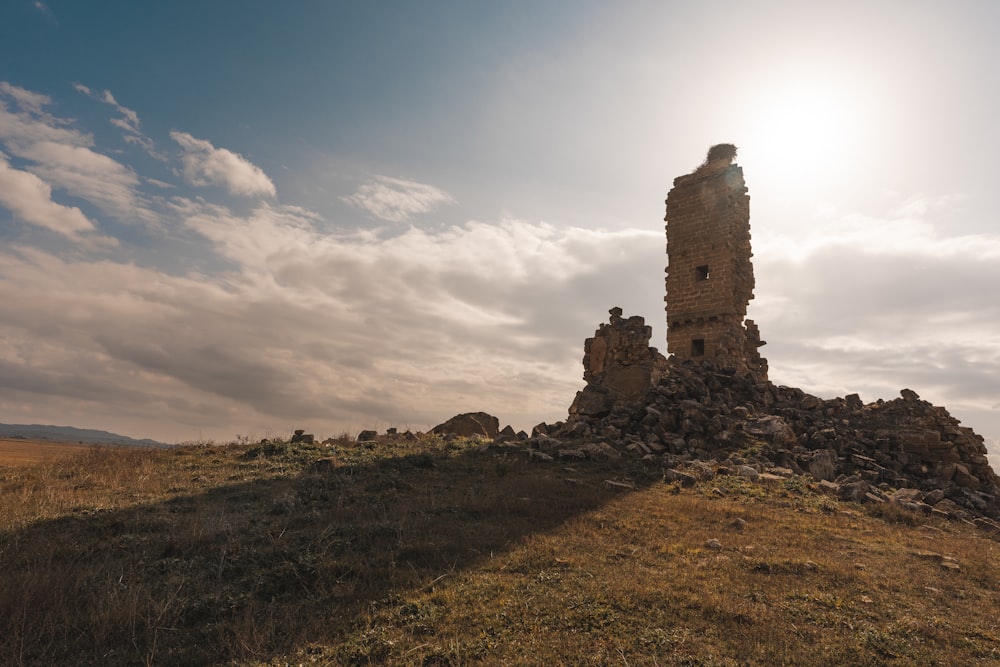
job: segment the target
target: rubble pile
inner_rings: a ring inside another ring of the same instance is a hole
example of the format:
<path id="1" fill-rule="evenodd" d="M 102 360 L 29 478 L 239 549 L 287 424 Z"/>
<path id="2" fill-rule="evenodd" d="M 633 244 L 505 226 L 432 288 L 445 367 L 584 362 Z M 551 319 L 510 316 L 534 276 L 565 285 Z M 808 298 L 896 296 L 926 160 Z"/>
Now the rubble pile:
<path id="1" fill-rule="evenodd" d="M 844 499 L 865 502 L 894 502 L 913 510 L 944 512 L 956 518 L 983 517 L 1000 518 L 1000 479 L 990 467 L 983 438 L 962 425 L 943 408 L 932 405 L 907 388 L 898 399 L 864 404 L 856 394 L 827 400 L 707 361 L 666 359 L 648 345 L 648 332 L 643 353 L 636 352 L 636 331 L 649 331 L 640 318 L 620 318 L 621 311 L 613 308 L 611 321 L 587 341 L 584 363 L 587 385 L 576 397 L 564 422 L 538 425 L 521 445 L 536 459 L 585 459 L 608 460 L 632 457 L 663 467 L 666 477 L 684 482 L 690 477 L 704 478 L 707 469 L 756 477 L 808 475 L 830 493 Z M 636 395 L 636 383 L 641 377 L 647 383 L 641 397 Z M 601 349 L 602 364 L 594 365 L 594 349 Z M 509 434 L 498 436 L 497 442 L 517 442 Z M 625 395 L 621 390 L 621 378 L 629 378 Z"/>

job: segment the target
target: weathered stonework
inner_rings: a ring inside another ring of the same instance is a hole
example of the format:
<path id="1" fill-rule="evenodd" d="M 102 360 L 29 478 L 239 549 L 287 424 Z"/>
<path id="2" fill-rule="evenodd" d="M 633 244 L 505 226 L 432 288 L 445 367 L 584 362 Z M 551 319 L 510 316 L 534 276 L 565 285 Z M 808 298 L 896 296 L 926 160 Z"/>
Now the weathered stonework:
<path id="1" fill-rule="evenodd" d="M 667 351 L 677 359 L 708 360 L 722 367 L 735 369 L 742 374 L 750 373 L 762 381 L 767 379 L 767 363 L 756 350 L 763 344 L 753 320 L 745 320 L 748 303 L 753 297 L 754 279 L 751 257 L 749 218 L 749 199 L 741 167 L 731 163 L 737 149 L 726 143 L 711 148 L 706 162 L 692 173 L 676 178 L 666 201 L 666 229 L 668 264 L 666 271 Z"/>
<path id="2" fill-rule="evenodd" d="M 635 404 L 642 401 L 651 387 L 656 385 L 665 369 L 665 359 L 656 349 L 649 346 L 652 331 L 642 317 L 634 316 L 623 320 L 621 307 L 610 309 L 610 323 L 600 325 L 594 336 L 585 341 L 584 376 L 587 386 L 578 393 L 570 409 L 570 415 L 597 416 L 607 415 L 616 408 Z"/>

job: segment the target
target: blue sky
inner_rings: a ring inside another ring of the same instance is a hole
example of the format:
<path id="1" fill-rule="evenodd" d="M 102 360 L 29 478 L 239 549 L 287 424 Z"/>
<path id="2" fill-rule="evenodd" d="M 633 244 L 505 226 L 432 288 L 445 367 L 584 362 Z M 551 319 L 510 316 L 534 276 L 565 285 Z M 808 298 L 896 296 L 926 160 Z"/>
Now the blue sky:
<path id="1" fill-rule="evenodd" d="M 757 291 L 749 313 L 760 325 L 773 380 L 829 397 L 857 391 L 866 400 L 894 397 L 903 386 L 948 409 L 995 444 L 1000 434 L 1000 234 L 994 156 L 999 152 L 998 5 L 984 1 L 679 3 L 657 2 L 330 2 L 94 3 L 10 1 L 0 11 L 0 421 L 74 424 L 169 440 L 279 434 L 299 426 L 324 435 L 373 427 L 426 428 L 460 411 L 486 410 L 519 428 L 562 418 L 581 383 L 582 344 L 615 305 L 646 318 L 663 350 L 663 201 L 674 177 L 692 170 L 714 142 L 735 142 L 750 190 Z"/>

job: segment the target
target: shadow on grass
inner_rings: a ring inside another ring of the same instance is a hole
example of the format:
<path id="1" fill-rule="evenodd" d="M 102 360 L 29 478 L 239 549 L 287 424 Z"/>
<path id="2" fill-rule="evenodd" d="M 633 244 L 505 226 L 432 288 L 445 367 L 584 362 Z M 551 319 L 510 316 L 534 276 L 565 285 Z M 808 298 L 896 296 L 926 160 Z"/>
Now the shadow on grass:
<path id="1" fill-rule="evenodd" d="M 290 449 L 245 450 L 242 457 L 264 457 L 285 473 L 208 488 L 199 493 L 109 511 L 81 511 L 0 535 L 0 664 L 194 665 L 268 659 L 317 641 L 334 646 L 368 613 L 455 572 L 503 552 L 531 534 L 549 531 L 575 515 L 593 510 L 624 491 L 602 483 L 611 476 L 627 477 L 640 486 L 660 478 L 655 471 L 591 464 L 529 463 L 521 456 L 440 449 L 371 460 L 355 465 L 316 466 L 322 450 L 299 450 L 286 462 Z"/>

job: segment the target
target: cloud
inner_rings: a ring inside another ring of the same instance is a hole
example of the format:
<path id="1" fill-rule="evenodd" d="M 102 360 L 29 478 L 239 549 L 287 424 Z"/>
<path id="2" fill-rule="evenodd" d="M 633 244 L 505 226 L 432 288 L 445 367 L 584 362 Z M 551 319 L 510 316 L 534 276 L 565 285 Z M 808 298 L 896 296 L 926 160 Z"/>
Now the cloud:
<path id="1" fill-rule="evenodd" d="M 121 118 L 111 119 L 111 123 L 123 130 L 134 138 L 141 137 L 141 133 L 139 129 L 140 123 L 138 115 L 135 111 L 120 104 L 117 101 L 109 90 L 105 90 L 100 98 L 106 103 L 115 107 L 118 112 L 122 114 Z"/>
<path id="2" fill-rule="evenodd" d="M 39 141 L 50 141 L 75 145 L 89 146 L 93 144 L 92 136 L 69 127 L 70 121 L 56 118 L 47 113 L 44 108 L 52 101 L 46 96 L 22 89 L 5 82 L 0 82 L 0 140 L 6 144 L 10 152 L 16 154 L 20 148 Z M 14 104 L 17 110 L 11 111 L 3 97 Z"/>
<path id="3" fill-rule="evenodd" d="M 138 146 L 155 159 L 166 161 L 165 157 L 156 151 L 154 142 L 140 130 L 140 120 L 137 113 L 133 110 L 120 104 L 110 90 L 105 90 L 99 95 L 87 86 L 76 82 L 73 86 L 75 90 L 93 99 L 112 106 L 122 115 L 118 118 L 112 118 L 109 122 L 123 131 L 123 139 L 127 142 Z"/>
<path id="4" fill-rule="evenodd" d="M 19 156 L 34 162 L 29 171 L 71 194 L 85 199 L 121 220 L 130 221 L 137 219 L 152 221 L 157 217 L 141 203 L 137 194 L 138 177 L 133 171 L 113 159 L 85 147 L 42 141 L 20 150 Z"/>
<path id="5" fill-rule="evenodd" d="M 55 16 L 50 7 L 45 3 L 40 0 L 35 0 L 32 4 L 33 8 L 41 13 L 48 19 L 54 23 L 57 23 Z"/>
<path id="6" fill-rule="evenodd" d="M 275 197 L 276 193 L 275 185 L 261 169 L 242 156 L 223 148 L 216 148 L 208 141 L 196 138 L 184 132 L 171 131 L 171 138 L 183 148 L 184 176 L 189 183 L 196 186 L 216 185 L 225 187 L 230 193 L 239 195 Z"/>
<path id="7" fill-rule="evenodd" d="M 25 169 L 46 182 L 46 187 L 58 189 L 86 200 L 120 220 L 154 222 L 157 217 L 142 201 L 137 188 L 139 180 L 132 170 L 113 159 L 93 150 L 93 140 L 91 136 L 72 127 L 71 122 L 48 114 L 43 108 L 51 102 L 47 97 L 0 82 L 0 95 L 4 95 L 17 106 L 13 113 L 0 103 L 0 140 L 11 155 L 31 163 Z M 77 84 L 77 88 L 90 92 L 85 86 Z M 51 191 L 46 198 L 51 199 Z"/>
<path id="8" fill-rule="evenodd" d="M 38 114 L 42 113 L 44 107 L 51 104 L 51 100 L 48 96 L 30 91 L 13 85 L 8 82 L 0 81 L 0 94 L 8 97 L 14 100 L 18 105 L 21 108 L 32 113 Z"/>
<path id="9" fill-rule="evenodd" d="M 21 220 L 78 241 L 83 240 L 82 235 L 96 231 L 95 225 L 85 216 L 79 208 L 64 206 L 51 200 L 51 189 L 48 184 L 33 174 L 13 168 L 2 154 L 0 154 L 0 202 Z M 92 242 L 114 243 L 113 239 L 90 237 Z"/>
<path id="10" fill-rule="evenodd" d="M 373 180 L 361 185 L 355 193 L 341 198 L 342 201 L 367 212 L 382 220 L 393 222 L 405 222 L 415 215 L 429 212 L 442 205 L 454 203 L 454 199 L 446 192 L 433 186 L 412 181 L 384 176 L 376 176 Z"/>
<path id="11" fill-rule="evenodd" d="M 633 271 L 640 257 L 662 265 L 659 236 L 641 232 L 601 232 L 506 220 L 496 224 L 472 223 L 434 233 L 413 229 L 394 236 L 356 232 L 324 235 L 314 214 L 292 207 L 263 205 L 244 217 L 217 206 L 177 199 L 175 203 L 189 227 L 209 240 L 231 269 L 216 275 L 173 276 L 153 269 L 107 261 L 66 260 L 34 249 L 7 250 L 0 253 L 0 298 L 5 304 L 5 319 L 0 325 L 0 401 L 29 401 L 35 406 L 73 403 L 95 415 L 112 409 L 123 414 L 158 414 L 158 427 L 176 435 L 179 429 L 221 429 L 231 433 L 277 425 L 283 430 L 299 424 L 323 431 L 384 424 L 425 428 L 460 411 L 486 408 L 523 429 L 564 412 L 579 384 L 582 341 L 604 317 L 613 287 L 604 276 L 619 273 L 629 289 L 644 279 Z M 601 303 L 592 313 L 588 298 Z"/>
<path id="12" fill-rule="evenodd" d="M 752 313 L 769 345 L 763 349 L 771 363 L 772 379 L 829 396 L 858 392 L 864 400 L 896 397 L 900 388 L 909 387 L 934 404 L 946 406 L 958 417 L 1000 429 L 1000 422 L 988 417 L 1000 408 L 1000 306 L 994 293 L 1000 281 L 1000 234 L 950 234 L 934 219 L 956 200 L 947 196 L 936 201 L 914 197 L 883 216 L 833 215 L 804 227 L 796 236 L 756 234 L 755 249 L 758 300 L 751 304 Z"/>

